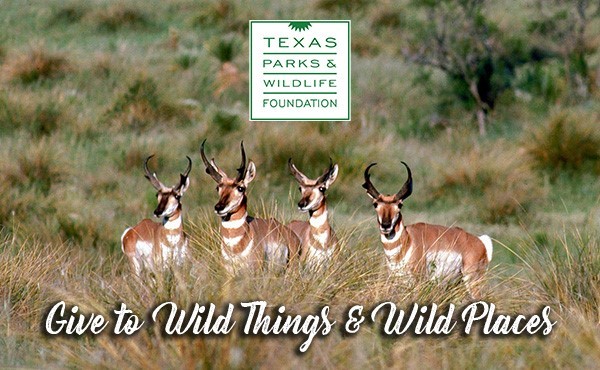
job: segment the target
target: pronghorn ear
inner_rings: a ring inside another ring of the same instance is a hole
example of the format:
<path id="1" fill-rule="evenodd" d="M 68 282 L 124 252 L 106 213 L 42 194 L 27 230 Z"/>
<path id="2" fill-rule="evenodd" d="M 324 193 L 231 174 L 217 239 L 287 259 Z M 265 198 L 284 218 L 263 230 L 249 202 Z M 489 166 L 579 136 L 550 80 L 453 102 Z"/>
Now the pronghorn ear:
<path id="1" fill-rule="evenodd" d="M 181 175 L 180 183 L 179 184 L 174 191 L 180 196 L 181 196 L 185 193 L 189 186 L 190 182 L 190 181 L 189 177 Z"/>
<path id="2" fill-rule="evenodd" d="M 338 169 L 339 169 L 337 164 L 335 164 L 332 169 L 327 178 L 325 182 L 325 186 L 329 189 L 330 185 L 334 183 L 337 178 L 338 174 Z"/>
<path id="3" fill-rule="evenodd" d="M 256 173 L 256 169 L 255 165 L 253 161 L 249 161 L 246 171 L 245 176 L 243 181 L 246 186 L 255 178 Z"/>

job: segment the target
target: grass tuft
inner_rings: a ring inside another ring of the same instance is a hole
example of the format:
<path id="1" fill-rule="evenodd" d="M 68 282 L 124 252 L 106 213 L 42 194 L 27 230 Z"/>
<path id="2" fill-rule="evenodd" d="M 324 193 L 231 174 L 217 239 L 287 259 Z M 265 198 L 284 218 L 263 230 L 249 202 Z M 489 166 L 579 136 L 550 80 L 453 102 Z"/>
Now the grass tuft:
<path id="1" fill-rule="evenodd" d="M 204 6 L 192 17 L 191 22 L 192 26 L 199 27 L 206 29 L 220 29 L 226 32 L 235 32 L 246 33 L 248 29 L 248 19 L 256 19 L 249 14 L 249 10 L 243 9 L 235 4 L 230 0 L 213 0 Z"/>
<path id="2" fill-rule="evenodd" d="M 14 132 L 21 129 L 34 137 L 39 137 L 51 135 L 58 130 L 70 124 L 70 118 L 63 106 L 59 104 L 53 99 L 44 98 L 42 101 L 37 101 L 37 97 L 27 94 L 9 97 L 8 95 L 0 95 L 0 132 Z"/>
<path id="3" fill-rule="evenodd" d="M 43 139 L 36 143 L 29 143 L 27 147 L 19 154 L 14 158 L 7 158 L 0 165 L 0 173 L 2 173 L 3 181 L 12 186 L 23 188 L 35 188 L 42 192 L 42 194 L 48 195 L 53 185 L 59 183 L 65 179 L 70 171 L 67 165 L 62 158 L 62 154 L 54 145 L 51 141 Z"/>
<path id="4" fill-rule="evenodd" d="M 49 26 L 67 25 L 76 23 L 82 20 L 88 11 L 88 9 L 80 4 L 76 3 L 70 3 L 72 4 L 67 4 L 55 10 L 54 10 L 48 23 Z"/>
<path id="5" fill-rule="evenodd" d="M 348 12 L 350 12 L 364 9 L 368 4 L 369 6 L 369 1 L 365 0 L 317 0 L 314 4 L 315 8 L 320 10 L 324 10 L 329 12 L 333 12 L 341 10 Z"/>
<path id="6" fill-rule="evenodd" d="M 598 240 L 594 233 L 581 233 L 576 229 L 567 234 L 529 251 L 526 255 L 526 259 L 531 267 L 531 274 L 540 290 L 541 299 L 551 302 L 563 312 L 574 309 L 588 320 L 600 320 L 600 256 L 597 252 L 600 247 Z"/>
<path id="7" fill-rule="evenodd" d="M 49 52 L 42 47 L 32 48 L 29 52 L 27 52 L 9 57 L 5 62 L 2 69 L 3 75 L 6 80 L 13 81 L 17 81 L 26 84 L 33 83 L 42 80 L 59 78 L 64 76 L 68 72 L 72 70 L 71 66 L 64 54 L 60 53 Z"/>
<path id="8" fill-rule="evenodd" d="M 562 111 L 550 116 L 546 124 L 531 131 L 525 144 L 525 148 L 535 167 L 549 171 L 555 175 L 561 171 L 581 171 L 585 169 L 590 169 L 600 175 L 600 135 L 598 128 L 600 117 L 596 114 L 583 114 L 571 111 Z"/>
<path id="9" fill-rule="evenodd" d="M 459 154 L 447 160 L 438 179 L 434 181 L 433 190 L 430 195 L 432 200 L 447 199 L 462 203 L 468 198 L 474 209 L 470 212 L 484 222 L 499 223 L 504 223 L 516 216 L 524 216 L 536 202 L 543 198 L 544 192 L 539 179 L 522 158 L 499 148 L 475 148 L 467 152 Z M 453 164 L 448 167 L 447 163 Z"/>
<path id="10" fill-rule="evenodd" d="M 141 29 L 149 27 L 152 23 L 150 17 L 140 9 L 121 3 L 117 3 L 107 7 L 91 12 L 88 17 L 91 23 L 95 25 L 98 30 L 109 32 L 115 32 L 122 29 Z"/>
<path id="11" fill-rule="evenodd" d="M 156 125 L 158 121 L 168 121 L 179 118 L 186 119 L 185 111 L 176 107 L 162 95 L 155 80 L 147 77 L 138 77 L 129 84 L 124 92 L 116 99 L 111 108 L 107 112 L 105 116 L 111 119 L 116 128 L 123 127 L 127 127 L 135 129 L 140 129 L 150 127 Z"/>

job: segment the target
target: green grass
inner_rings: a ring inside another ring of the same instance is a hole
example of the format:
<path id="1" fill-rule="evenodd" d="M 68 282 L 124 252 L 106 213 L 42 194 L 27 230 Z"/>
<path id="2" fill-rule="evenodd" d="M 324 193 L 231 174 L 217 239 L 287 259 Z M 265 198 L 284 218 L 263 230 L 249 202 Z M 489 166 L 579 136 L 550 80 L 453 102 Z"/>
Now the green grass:
<path id="1" fill-rule="evenodd" d="M 476 368 L 481 367 L 597 367 L 600 339 L 598 325 L 598 236 L 600 232 L 600 187 L 595 127 L 600 106 L 596 90 L 586 101 L 566 99 L 566 81 L 557 60 L 539 70 L 518 70 L 517 93 L 504 95 L 490 116 L 489 137 L 479 138 L 473 114 L 459 107 L 444 108 L 437 94 L 446 87 L 444 76 L 403 61 L 400 48 L 410 10 L 405 4 L 315 1 L 307 3 L 261 1 L 252 5 L 239 1 L 92 1 L 88 2 L 34 1 L 29 6 L 10 0 L 0 6 L 0 187 L 0 366 L 112 368 L 131 367 L 162 368 L 179 362 L 190 368 L 223 367 L 375 368 L 404 367 Z M 407 176 L 399 161 L 405 160 L 413 169 L 414 191 L 403 207 L 404 221 L 460 226 L 476 234 L 488 234 L 495 239 L 494 256 L 484 295 L 504 312 L 531 312 L 548 303 L 559 323 L 550 338 L 489 339 L 476 337 L 384 339 L 374 327 L 364 327 L 359 335 L 345 338 L 336 330 L 326 338 L 316 340 L 305 356 L 294 354 L 301 338 L 246 338 L 236 334 L 223 338 L 167 339 L 148 329 L 128 339 L 105 335 L 80 339 L 48 338 L 39 333 L 43 311 L 58 299 L 77 304 L 88 312 L 108 313 L 121 300 L 141 315 L 160 301 L 225 303 L 260 298 L 298 313 L 311 313 L 320 305 L 328 304 L 338 322 L 349 305 L 392 300 L 404 308 L 414 301 L 466 303 L 464 288 L 425 284 L 410 287 L 401 281 L 387 279 L 373 208 L 361 185 L 364 167 L 374 161 L 373 181 L 382 193 L 396 193 Z M 244 140 L 248 157 L 257 163 L 257 178 L 249 187 L 249 212 L 286 221 L 307 217 L 296 211 L 298 187 L 286 168 L 289 156 L 307 174 L 321 173 L 331 157 L 340 167 L 339 177 L 329 192 L 330 218 L 346 252 L 331 268 L 318 276 L 261 274 L 253 277 L 230 277 L 224 270 L 218 245 L 215 183 L 204 172 L 198 151 L 205 138 L 209 156 L 231 175 L 239 164 L 239 141 Z M 247 121 L 247 19 L 347 19 L 350 12 L 353 24 L 353 118 L 352 122 L 264 123 Z M 143 159 L 154 153 L 153 167 L 164 183 L 175 184 L 189 154 L 193 161 L 190 189 L 183 198 L 185 229 L 192 239 L 193 263 L 171 276 L 160 276 L 151 288 L 132 278 L 118 241 L 123 230 L 150 216 L 155 204 L 154 190 L 143 176 Z M 515 35 L 526 31 L 521 23 L 532 10 L 503 0 L 492 8 L 502 30 Z M 519 16 L 506 17 L 502 3 Z M 597 68 L 598 52 L 593 53 L 589 62 Z"/>

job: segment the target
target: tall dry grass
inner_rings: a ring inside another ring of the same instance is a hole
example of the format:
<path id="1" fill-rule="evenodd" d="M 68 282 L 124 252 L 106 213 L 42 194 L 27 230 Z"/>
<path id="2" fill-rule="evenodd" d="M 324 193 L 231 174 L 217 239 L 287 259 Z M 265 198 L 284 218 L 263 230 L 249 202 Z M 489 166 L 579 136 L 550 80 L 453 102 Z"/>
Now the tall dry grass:
<path id="1" fill-rule="evenodd" d="M 36 353 L 28 353 L 30 346 L 4 346 L 10 350 L 0 357 L 4 364 L 36 366 L 43 364 L 56 366 L 161 368 L 175 364 L 192 368 L 210 366 L 234 368 L 259 367 L 317 367 L 338 366 L 382 368 L 392 367 L 439 366 L 450 368 L 478 367 L 484 360 L 488 366 L 520 366 L 524 363 L 534 366 L 564 367 L 593 364 L 599 357 L 594 349 L 600 337 L 592 325 L 598 318 L 598 260 L 592 234 L 581 234 L 563 242 L 562 246 L 578 256 L 538 253 L 522 254 L 521 273 L 515 277 L 511 271 L 494 268 L 488 274 L 485 285 L 485 299 L 496 304 L 500 313 L 535 313 L 540 305 L 550 305 L 558 323 L 549 338 L 522 338 L 500 339 L 454 335 L 444 338 L 401 337 L 394 339 L 382 337 L 377 327 L 365 324 L 357 335 L 346 337 L 337 329 L 324 338 L 316 338 L 307 353 L 298 356 L 296 349 L 303 340 L 303 336 L 263 337 L 244 336 L 236 329 L 228 336 L 170 338 L 161 335 L 156 325 L 148 325 L 132 337 L 103 335 L 78 339 L 42 336 L 38 330 L 46 307 L 59 300 L 78 305 L 84 313 L 99 313 L 108 318 L 119 302 L 123 302 L 140 317 L 161 302 L 172 301 L 184 309 L 195 303 L 216 303 L 218 313 L 226 303 L 254 300 L 266 300 L 271 310 L 283 303 L 287 313 L 310 314 L 325 304 L 331 307 L 330 317 L 342 325 L 349 305 L 362 304 L 368 309 L 376 302 L 392 300 L 401 308 L 409 308 L 413 302 L 463 305 L 466 301 L 466 290 L 460 285 L 444 286 L 427 282 L 412 286 L 399 279 L 387 279 L 379 241 L 359 228 L 339 227 L 343 253 L 331 265 L 317 274 L 295 271 L 280 274 L 265 272 L 250 276 L 231 276 L 222 266 L 216 216 L 207 212 L 193 216 L 185 226 L 192 239 L 193 258 L 188 265 L 151 276 L 132 278 L 124 257 L 80 251 L 73 253 L 73 245 L 46 245 L 32 240 L 20 243 L 6 235 L 0 250 L 0 273 L 5 284 L 0 289 L 3 307 L 0 317 L 1 341 L 24 341 L 37 348 Z M 242 309 L 237 305 L 234 319 L 243 323 Z M 271 205 L 257 213 L 280 214 Z M 572 285 L 583 288 L 575 291 L 565 287 Z"/>

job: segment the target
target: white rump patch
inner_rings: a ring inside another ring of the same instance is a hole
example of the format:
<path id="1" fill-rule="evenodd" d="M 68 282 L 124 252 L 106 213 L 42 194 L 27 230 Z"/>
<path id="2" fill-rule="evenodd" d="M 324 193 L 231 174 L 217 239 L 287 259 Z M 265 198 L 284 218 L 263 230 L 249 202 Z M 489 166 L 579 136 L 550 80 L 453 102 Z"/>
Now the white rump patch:
<path id="1" fill-rule="evenodd" d="M 461 273 L 462 267 L 462 255 L 456 252 L 450 251 L 440 251 L 436 252 L 428 253 L 426 255 L 427 272 L 431 279 L 440 279 L 457 276 Z"/>
<path id="2" fill-rule="evenodd" d="M 487 235 L 482 235 L 478 237 L 482 242 L 486 250 L 487 260 L 488 258 L 488 263 L 491 261 L 492 257 L 493 250 L 493 246 L 491 238 Z"/>
<path id="3" fill-rule="evenodd" d="M 129 231 L 133 228 L 129 227 L 126 229 L 125 230 L 121 236 L 121 245 L 123 253 L 125 253 L 124 247 L 123 240 L 128 231 Z"/>

